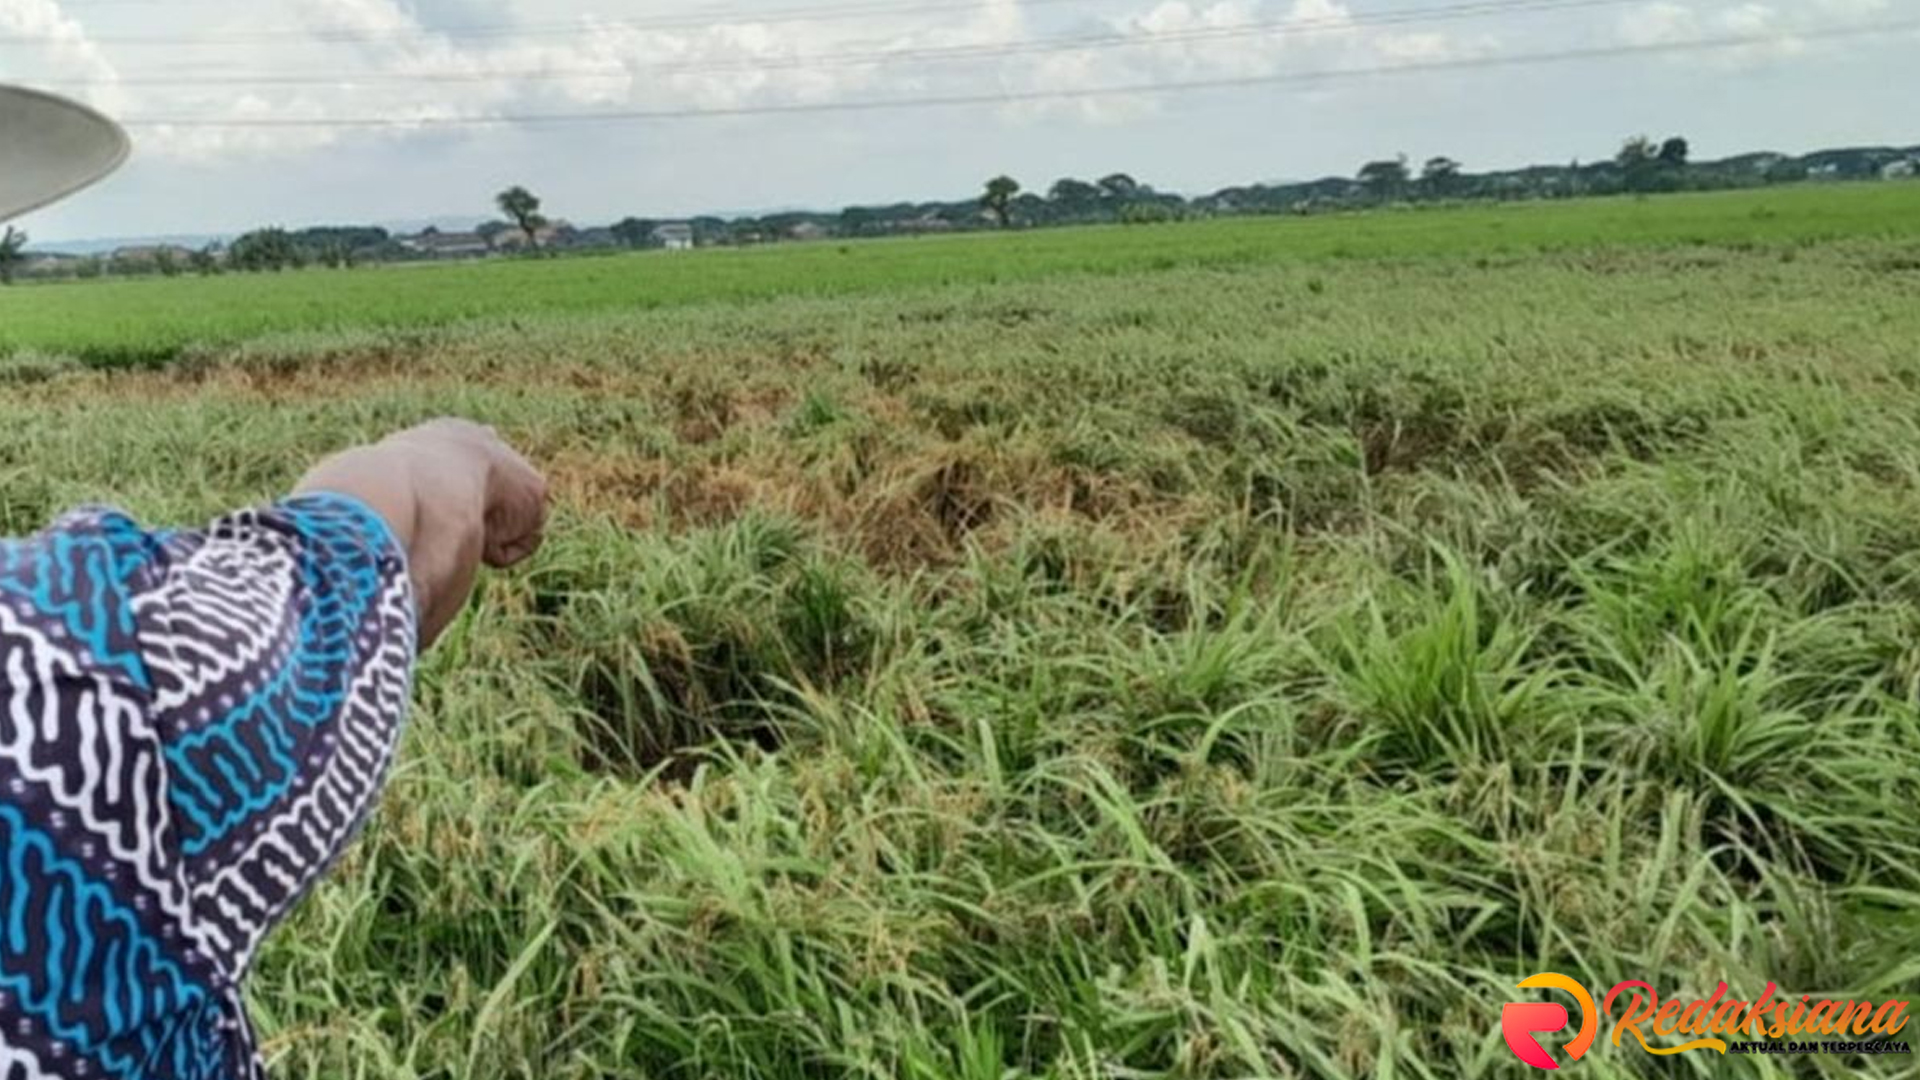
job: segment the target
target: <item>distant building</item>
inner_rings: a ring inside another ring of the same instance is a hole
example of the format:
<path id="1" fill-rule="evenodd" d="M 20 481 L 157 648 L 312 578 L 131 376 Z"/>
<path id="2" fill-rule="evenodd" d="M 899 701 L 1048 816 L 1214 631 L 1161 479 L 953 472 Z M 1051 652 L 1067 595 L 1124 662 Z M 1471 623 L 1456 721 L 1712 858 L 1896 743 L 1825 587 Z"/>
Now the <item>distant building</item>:
<path id="1" fill-rule="evenodd" d="M 572 249 L 609 249 L 623 246 L 620 240 L 610 227 L 594 227 L 570 231 L 557 239 L 559 245 Z"/>
<path id="2" fill-rule="evenodd" d="M 78 257 L 61 253 L 29 253 L 20 266 L 20 274 L 24 277 L 48 277 L 72 275 L 83 260 Z"/>
<path id="3" fill-rule="evenodd" d="M 1881 179 L 1886 180 L 1911 179 L 1920 174 L 1920 163 L 1913 159 L 1904 159 L 1887 164 L 1881 171 Z"/>
<path id="4" fill-rule="evenodd" d="M 691 250 L 694 246 L 694 237 L 691 225 L 683 222 L 669 222 L 658 225 L 651 233 L 652 242 L 655 246 L 669 250 Z"/>
<path id="5" fill-rule="evenodd" d="M 828 230 L 817 223 L 803 221 L 792 226 L 787 232 L 790 239 L 802 241 L 823 239 L 829 235 Z"/>
<path id="6" fill-rule="evenodd" d="M 114 250 L 110 256 L 112 261 L 126 265 L 158 265 L 168 261 L 183 264 L 195 256 L 195 252 L 191 249 L 175 245 L 156 245 L 126 246 Z"/>
<path id="7" fill-rule="evenodd" d="M 573 233 L 573 227 L 563 220 L 537 226 L 533 233 L 533 245 L 540 248 L 555 246 L 556 242 Z M 527 246 L 528 240 L 527 233 L 516 226 L 491 233 L 491 245 L 498 250 L 515 250 Z"/>
<path id="8" fill-rule="evenodd" d="M 430 230 L 416 236 L 404 238 L 400 242 L 404 249 L 434 258 L 464 258 L 488 255 L 493 249 L 485 237 L 472 232 L 444 233 L 434 230 Z"/>

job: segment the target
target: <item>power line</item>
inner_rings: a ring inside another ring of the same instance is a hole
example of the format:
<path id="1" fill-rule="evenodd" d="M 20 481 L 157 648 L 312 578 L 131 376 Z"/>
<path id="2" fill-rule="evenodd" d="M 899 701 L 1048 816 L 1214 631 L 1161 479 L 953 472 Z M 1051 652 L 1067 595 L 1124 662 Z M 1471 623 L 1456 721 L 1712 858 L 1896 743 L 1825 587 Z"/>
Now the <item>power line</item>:
<path id="1" fill-rule="evenodd" d="M 980 0 L 868 0 L 861 2 L 790 8 L 767 12 L 736 8 L 670 17 L 613 19 L 597 22 L 571 21 L 558 23 L 488 24 L 442 27 L 405 27 L 376 30 L 285 30 L 227 34 L 165 35 L 92 35 L 89 40 L 99 45 L 195 47 L 213 45 L 381 43 L 414 34 L 437 38 L 542 37 L 601 34 L 610 29 L 698 29 L 737 23 L 775 25 L 863 18 L 980 11 Z M 1435 8 L 1414 7 L 1346 17 L 1298 20 L 1303 24 L 1426 18 Z M 1495 13 L 1511 7 L 1525 7 L 1525 0 L 1480 0 L 1455 6 L 1462 10 Z M 0 44 L 49 44 L 56 40 L 50 35 L 0 35 Z M 1044 5 L 1095 3 L 1099 0 L 1019 0 L 1022 8 Z"/>
<path id="2" fill-rule="evenodd" d="M 1062 37 L 1007 44 L 982 44 L 858 51 L 740 60 L 608 67 L 509 71 L 423 72 L 373 72 L 361 74 L 295 75 L 269 73 L 195 76 L 127 76 L 114 80 L 121 86 L 177 87 L 238 85 L 253 86 L 442 83 L 609 78 L 655 75 L 871 66 L 890 63 L 981 60 L 1064 51 L 1153 46 L 1227 40 L 1281 33 L 1304 34 L 1513 14 L 1543 13 L 1631 4 L 1642 0 L 1476 0 L 1466 3 L 1417 8 L 1335 19 L 1279 20 L 1132 34 L 1120 32 Z M 91 80 L 64 78 L 34 81 L 47 85 L 89 85 Z"/>
<path id="3" fill-rule="evenodd" d="M 1306 84 L 1359 78 L 1544 65 L 1635 56 L 1697 52 L 1770 44 L 1780 39 L 1777 35 L 1750 34 L 1665 43 L 1586 48 L 1468 59 L 1427 61 L 1392 65 L 1172 82 L 997 93 L 978 93 L 862 101 L 796 103 L 730 107 L 422 117 L 356 117 L 325 119 L 212 119 L 149 117 L 126 120 L 127 127 L 199 129 L 411 129 L 515 125 L 538 126 L 685 120 L 749 116 L 864 112 L 1073 100 L 1120 95 L 1174 93 L 1263 86 Z M 1920 19 L 1802 32 L 1794 36 L 1803 40 L 1835 40 L 1920 29 Z"/>
<path id="4" fill-rule="evenodd" d="M 375 30 L 292 30 L 192 35 L 106 35 L 89 37 L 95 44 L 123 46 L 167 46 L 172 47 L 218 45 L 377 43 L 410 33 L 450 39 L 497 37 L 546 37 L 601 33 L 610 28 L 653 29 L 696 29 L 736 23 L 784 24 L 909 15 L 978 11 L 981 0 L 910 0 L 906 3 L 874 2 L 792 8 L 763 13 L 737 8 L 681 16 L 515 24 L 476 24 L 439 27 L 414 26 Z M 51 44 L 56 40 L 50 35 L 0 36 L 0 44 Z M 1099 0 L 1020 0 L 1021 6 L 1095 3 Z"/>

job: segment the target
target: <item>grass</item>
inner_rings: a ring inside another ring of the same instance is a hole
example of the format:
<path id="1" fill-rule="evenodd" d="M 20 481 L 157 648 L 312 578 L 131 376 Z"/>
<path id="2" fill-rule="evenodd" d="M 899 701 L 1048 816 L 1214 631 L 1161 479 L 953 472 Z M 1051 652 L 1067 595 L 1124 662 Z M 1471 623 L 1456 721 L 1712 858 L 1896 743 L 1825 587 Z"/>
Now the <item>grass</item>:
<path id="1" fill-rule="evenodd" d="M 1560 970 L 1599 991 L 1630 978 L 1691 998 L 1714 989 L 1906 998 L 1920 980 L 1920 290 L 1920 217 L 1890 188 L 919 242 L 692 257 L 16 290 L 0 299 L 38 328 L 0 407 L 0 523 L 18 533 L 72 502 L 108 497 L 157 522 L 194 520 L 277 491 L 318 453 L 435 413 L 461 412 L 497 423 L 551 470 L 558 504 L 553 541 L 527 572 L 492 579 L 424 670 L 402 760 L 375 827 L 263 955 L 251 991 L 278 1077 L 1514 1077 L 1497 1018 L 1521 977 Z M 158 337 L 224 313 L 187 360 L 149 371 L 99 371 L 61 361 L 109 333 L 45 314 L 144 292 L 185 298 Z M 1913 1076 L 1912 1058 L 1649 1056 L 1603 1032 L 1579 1068 L 1590 1075 Z M 353 330 L 246 340 L 288 310 L 231 315 L 242 293 L 290 297 L 389 287 Z M 524 312 L 427 329 L 377 325 L 412 301 L 435 323 L 452 293 L 486 288 Z M 641 292 L 689 274 L 657 310 L 546 303 L 587 273 Z M 824 262 L 900 259 L 914 268 L 885 283 L 811 275 Z M 1217 258 L 1302 236 L 1283 256 Z M 1639 232 L 1593 228 L 1608 215 L 1643 215 Z"/>
<path id="2" fill-rule="evenodd" d="M 969 286 L 1032 281 L 1069 273 L 1123 274 L 1185 268 L 1249 268 L 1365 257 L 1490 258 L 1629 245 L 1791 243 L 1908 232 L 1920 209 L 1920 186 L 1892 184 L 1835 189 L 1813 186 L 1643 199 L 1622 198 L 1310 218 L 1227 219 L 1165 227 L 1114 227 L 797 245 L 679 255 L 656 253 L 546 263 L 515 261 L 223 277 L 217 280 L 149 278 L 0 289 L 0 352 L 61 351 L 98 366 L 151 365 L 175 360 L 199 346 L 225 346 L 277 333 L 415 330 L 471 320 L 555 313 L 597 313 L 800 295 L 856 296 L 929 286 Z"/>

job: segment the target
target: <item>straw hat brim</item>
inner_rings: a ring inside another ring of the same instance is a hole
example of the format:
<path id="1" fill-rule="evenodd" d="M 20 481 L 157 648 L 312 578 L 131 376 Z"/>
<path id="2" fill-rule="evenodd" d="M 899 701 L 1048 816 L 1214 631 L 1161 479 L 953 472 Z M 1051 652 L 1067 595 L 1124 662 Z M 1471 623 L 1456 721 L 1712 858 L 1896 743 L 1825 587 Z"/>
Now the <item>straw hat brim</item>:
<path id="1" fill-rule="evenodd" d="M 22 87 L 0 84 L 0 221 L 37 209 L 82 189 L 112 173 L 127 159 L 132 145 L 120 125 L 91 108 L 48 93 Z"/>

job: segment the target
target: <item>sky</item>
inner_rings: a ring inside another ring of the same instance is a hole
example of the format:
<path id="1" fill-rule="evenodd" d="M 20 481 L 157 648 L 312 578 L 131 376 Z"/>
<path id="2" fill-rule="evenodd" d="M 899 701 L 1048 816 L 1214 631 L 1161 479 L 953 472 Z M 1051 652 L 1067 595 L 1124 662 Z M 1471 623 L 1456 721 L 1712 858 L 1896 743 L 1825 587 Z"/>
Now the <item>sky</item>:
<path id="1" fill-rule="evenodd" d="M 1609 157 L 1627 135 L 1688 136 L 1698 159 L 1767 148 L 1791 152 L 1843 145 L 1920 143 L 1911 72 L 1920 44 L 1919 0 L 0 0 L 0 79 L 73 95 L 128 123 L 136 149 L 128 165 L 99 186 L 17 223 L 43 245 L 65 239 L 231 233 L 258 227 L 490 216 L 494 193 L 518 183 L 542 196 L 549 216 L 584 224 L 617 219 L 967 197 L 1000 172 L 1042 192 L 1056 179 L 1124 172 L 1164 190 L 1198 193 L 1242 183 L 1353 174 L 1364 161 L 1404 153 L 1416 163 L 1444 153 L 1475 169 Z"/>

